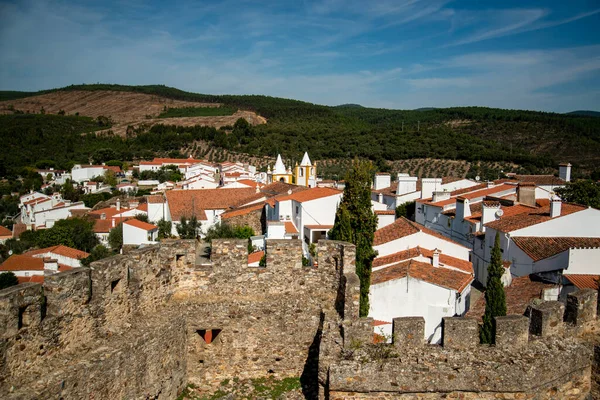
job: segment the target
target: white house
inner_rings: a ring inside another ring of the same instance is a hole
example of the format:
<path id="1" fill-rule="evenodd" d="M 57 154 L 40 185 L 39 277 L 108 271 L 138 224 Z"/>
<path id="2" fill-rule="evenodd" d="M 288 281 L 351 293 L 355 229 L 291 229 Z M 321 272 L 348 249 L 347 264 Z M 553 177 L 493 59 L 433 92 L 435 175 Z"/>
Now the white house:
<path id="1" fill-rule="evenodd" d="M 50 246 L 52 247 L 33 250 L 23 253 L 23 255 L 38 258 L 49 258 L 57 260 L 59 265 L 65 265 L 74 268 L 81 267 L 81 260 L 88 257 L 90 254 L 86 252 L 63 245 Z"/>
<path id="2" fill-rule="evenodd" d="M 77 164 L 72 168 L 71 173 L 72 180 L 80 183 L 88 181 L 97 176 L 103 176 L 107 170 L 113 171 L 116 175 L 122 174 L 121 168 L 117 166 L 95 165 L 83 165 Z"/>
<path id="3" fill-rule="evenodd" d="M 500 245 L 503 260 L 510 264 L 510 272 L 514 277 L 536 274 L 550 281 L 559 283 L 561 273 L 571 273 L 570 271 L 584 270 L 588 273 L 596 271 L 600 276 L 600 267 L 593 269 L 588 268 L 595 263 L 595 252 L 580 252 L 575 250 L 582 247 L 597 247 L 596 243 L 600 236 L 600 210 L 569 203 L 563 203 L 556 196 L 550 201 L 542 202 L 540 206 L 515 214 L 497 213 L 501 208 L 500 204 L 491 202 L 484 204 L 485 208 L 496 212 L 496 218 L 482 225 L 483 233 L 476 236 L 473 251 L 473 261 L 477 280 L 484 284 L 487 279 L 487 271 L 496 234 L 499 233 Z M 579 265 L 575 267 L 575 258 Z"/>
<path id="4" fill-rule="evenodd" d="M 158 237 L 158 226 L 135 219 L 129 219 L 123 223 L 123 245 L 132 245 L 153 244 L 157 243 Z"/>
<path id="5" fill-rule="evenodd" d="M 419 247 L 430 249 L 440 249 L 444 255 L 451 256 L 463 260 L 469 261 L 470 249 L 449 239 L 442 235 L 426 227 L 402 217 L 397 219 L 392 223 L 376 231 L 374 237 L 374 242 L 373 247 L 378 253 L 379 257 L 386 256 L 409 249 Z"/>
<path id="6" fill-rule="evenodd" d="M 266 212 L 268 221 L 281 221 L 291 223 L 299 233 L 302 240 L 307 253 L 309 244 L 318 242 L 319 239 L 325 238 L 328 230 L 332 228 L 335 220 L 335 213 L 344 193 L 336 189 L 325 187 L 322 188 L 316 187 L 286 195 L 277 196 L 272 199 L 268 204 Z M 267 236 L 269 238 L 275 237 L 275 234 L 269 231 L 270 227 L 268 225 Z M 279 225 L 273 225 L 274 228 Z"/>
<path id="7" fill-rule="evenodd" d="M 474 187 L 478 186 L 478 183 L 471 180 L 451 177 L 437 178 L 424 178 L 412 177 L 407 174 L 403 173 L 398 174 L 397 180 L 392 182 L 390 173 L 377 173 L 374 178 L 372 191 L 371 194 L 372 200 L 386 204 L 387 208 L 391 210 L 395 209 L 399 205 L 419 199 L 425 199 L 432 196 L 434 191 L 450 192 L 462 189 Z"/>
<path id="8" fill-rule="evenodd" d="M 438 249 L 429 250 L 416 247 L 374 259 L 369 296 L 369 316 L 380 322 L 374 332 L 391 336 L 391 320 L 396 317 L 421 316 L 425 318 L 425 339 L 432 343 L 438 343 L 441 338 L 441 330 L 442 318 L 450 316 L 463 316 L 470 308 L 470 285 L 473 280 L 472 265 L 469 261 L 445 255 Z"/>
<path id="9" fill-rule="evenodd" d="M 73 269 L 81 266 L 80 260 L 89 256 L 88 253 L 64 246 L 60 245 L 48 248 L 30 251 L 21 255 L 11 255 L 5 262 L 0 265 L 0 273 L 9 271 L 14 273 L 17 277 L 20 283 L 33 282 L 40 283 L 44 281 L 44 276 Z"/>
<path id="10" fill-rule="evenodd" d="M 136 192 L 137 192 L 137 184 L 133 183 L 121 183 L 123 184 L 118 184 L 116 187 L 118 190 L 124 193 L 128 193 L 132 194 Z"/>
<path id="11" fill-rule="evenodd" d="M 153 161 L 144 161 L 140 162 L 139 167 L 139 172 L 141 173 L 145 171 L 151 171 L 155 172 L 160 170 L 163 166 L 173 165 L 177 166 L 180 171 L 185 174 L 187 168 L 195 164 L 201 163 L 205 162 L 203 160 L 199 160 L 193 159 L 191 156 L 188 158 L 179 159 L 175 158 L 154 158 Z"/>

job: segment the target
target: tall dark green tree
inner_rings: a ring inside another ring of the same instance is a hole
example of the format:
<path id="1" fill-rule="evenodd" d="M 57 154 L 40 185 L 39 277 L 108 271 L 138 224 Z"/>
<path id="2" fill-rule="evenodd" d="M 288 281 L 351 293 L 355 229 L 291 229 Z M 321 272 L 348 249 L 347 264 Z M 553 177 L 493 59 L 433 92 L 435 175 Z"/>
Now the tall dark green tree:
<path id="1" fill-rule="evenodd" d="M 345 178 L 346 184 L 342 201 L 337 211 L 334 226 L 330 232 L 330 237 L 334 240 L 340 240 L 350 242 L 356 245 L 356 272 L 360 280 L 360 317 L 367 316 L 369 308 L 369 293 L 372 263 L 376 253 L 373 248 L 374 233 L 377 226 L 377 219 L 371 208 L 371 164 L 367 161 L 354 160 L 352 168 L 348 172 Z"/>
<path id="2" fill-rule="evenodd" d="M 505 291 L 501 279 L 504 272 L 500 248 L 500 241 L 499 234 L 497 231 L 495 239 L 495 243 L 491 255 L 491 261 L 488 267 L 487 285 L 485 294 L 486 306 L 483 318 L 483 325 L 480 332 L 480 338 L 482 343 L 487 344 L 493 344 L 495 335 L 495 327 L 494 318 L 498 316 L 505 316 L 507 312 Z"/>
<path id="3" fill-rule="evenodd" d="M 198 234 L 198 230 L 202 224 L 197 220 L 196 216 L 192 216 L 189 220 L 184 216 L 180 219 L 180 223 L 177 227 L 177 231 L 181 239 L 195 239 Z"/>
<path id="4" fill-rule="evenodd" d="M 560 196 L 563 201 L 576 203 L 600 209 L 600 184 L 589 180 L 579 180 L 579 181 L 567 183 L 565 187 L 557 188 L 556 193 Z"/>

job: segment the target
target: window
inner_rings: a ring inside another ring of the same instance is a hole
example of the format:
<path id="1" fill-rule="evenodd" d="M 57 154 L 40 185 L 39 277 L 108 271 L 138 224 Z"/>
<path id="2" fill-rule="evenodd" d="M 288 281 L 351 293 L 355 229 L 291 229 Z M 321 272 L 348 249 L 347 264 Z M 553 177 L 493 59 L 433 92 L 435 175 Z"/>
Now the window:
<path id="1" fill-rule="evenodd" d="M 300 213 L 299 212 L 299 208 L 300 207 L 296 206 L 296 214 Z"/>

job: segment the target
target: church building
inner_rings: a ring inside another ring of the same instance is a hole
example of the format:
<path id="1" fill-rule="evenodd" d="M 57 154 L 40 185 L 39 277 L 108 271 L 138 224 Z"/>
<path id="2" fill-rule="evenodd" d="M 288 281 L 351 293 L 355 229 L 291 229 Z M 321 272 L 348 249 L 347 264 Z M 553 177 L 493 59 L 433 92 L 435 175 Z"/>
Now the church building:
<path id="1" fill-rule="evenodd" d="M 316 175 L 317 168 L 316 163 L 312 164 L 306 151 L 299 166 L 297 162 L 293 174 L 291 168 L 286 168 L 282 160 L 281 155 L 278 155 L 273 171 L 269 166 L 267 174 L 267 183 L 280 182 L 295 184 L 299 186 L 312 187 L 317 187 L 317 173 Z"/>

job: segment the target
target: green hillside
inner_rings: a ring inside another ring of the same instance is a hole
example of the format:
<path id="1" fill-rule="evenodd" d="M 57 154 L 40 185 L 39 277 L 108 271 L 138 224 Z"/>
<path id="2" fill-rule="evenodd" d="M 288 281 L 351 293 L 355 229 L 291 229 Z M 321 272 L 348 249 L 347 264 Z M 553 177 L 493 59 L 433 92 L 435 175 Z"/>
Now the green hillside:
<path id="1" fill-rule="evenodd" d="M 97 151 L 102 146 L 109 146 L 118 158 L 149 156 L 156 152 L 172 151 L 185 147 L 195 140 L 204 140 L 215 146 L 232 152 L 273 156 L 280 152 L 284 157 L 299 160 L 305 150 L 315 159 L 345 159 L 362 156 L 376 161 L 422 158 L 454 159 L 472 161 L 494 161 L 513 162 L 531 169 L 556 166 L 558 162 L 568 161 L 583 169 L 591 170 L 600 164 L 600 119 L 587 116 L 477 107 L 407 110 L 388 110 L 352 106 L 330 107 L 294 100 L 255 95 L 208 95 L 191 93 L 160 85 L 142 86 L 98 85 L 76 85 L 42 92 L 78 90 L 111 90 L 140 92 L 180 100 L 223 103 L 226 108 L 252 110 L 269 119 L 267 124 L 252 127 L 242 123 L 234 129 L 219 130 L 194 127 L 186 128 L 166 125 L 153 127 L 138 133 L 137 137 L 128 139 L 112 138 L 114 144 L 106 138 L 89 138 L 81 152 Z M 56 158 L 67 160 L 69 153 L 57 150 Z M 0 97 L 19 96 L 19 92 L 0 92 Z M 18 121 L 12 121 L 13 129 L 18 129 Z M 73 150 L 78 155 L 79 147 L 75 143 Z M 130 141 L 122 146 L 118 141 Z M 40 154 L 37 158 L 48 158 Z"/>

